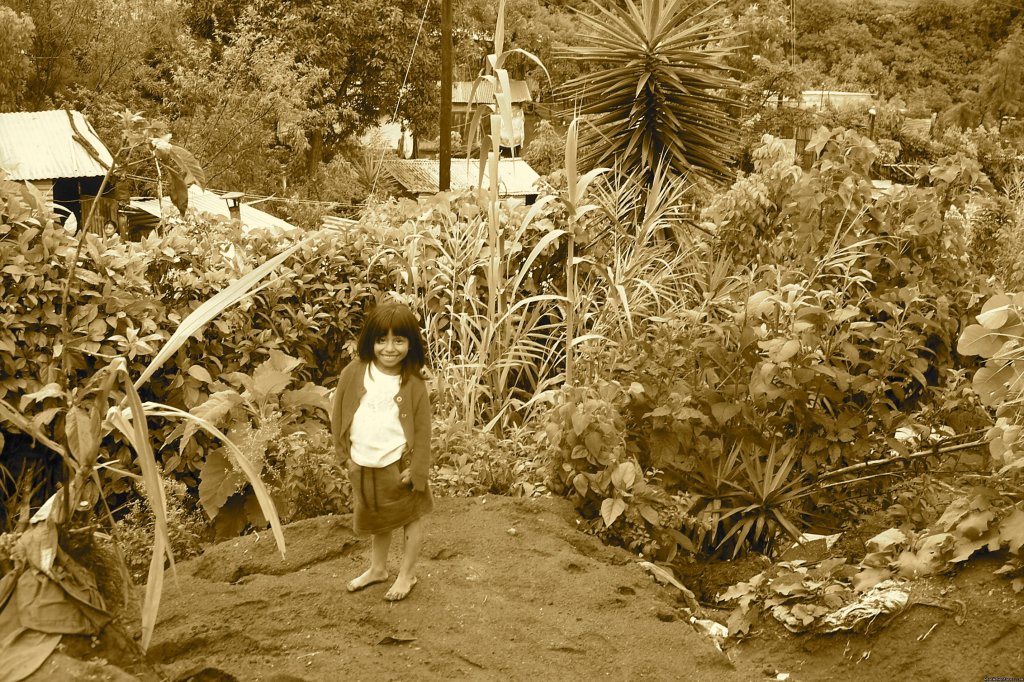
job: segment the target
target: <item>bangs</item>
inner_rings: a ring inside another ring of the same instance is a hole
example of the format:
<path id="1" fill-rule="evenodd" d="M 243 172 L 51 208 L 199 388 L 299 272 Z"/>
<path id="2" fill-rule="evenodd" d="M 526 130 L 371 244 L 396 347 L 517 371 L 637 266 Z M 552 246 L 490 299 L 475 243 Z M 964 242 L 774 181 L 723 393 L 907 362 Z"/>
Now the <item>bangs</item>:
<path id="1" fill-rule="evenodd" d="M 418 319 L 407 305 L 399 303 L 386 303 L 373 308 L 366 317 L 358 342 L 358 354 L 361 360 L 369 364 L 374 358 L 374 345 L 377 340 L 385 337 L 390 333 L 395 336 L 403 337 L 409 341 L 409 351 L 403 363 L 403 374 L 410 371 L 418 375 L 425 362 L 425 352 Z"/>
<path id="2" fill-rule="evenodd" d="M 364 332 L 371 337 L 371 342 L 386 336 L 389 332 L 396 336 L 401 336 L 411 341 L 420 337 L 419 323 L 410 309 L 406 306 L 399 304 L 385 304 L 372 310 L 365 323 Z"/>

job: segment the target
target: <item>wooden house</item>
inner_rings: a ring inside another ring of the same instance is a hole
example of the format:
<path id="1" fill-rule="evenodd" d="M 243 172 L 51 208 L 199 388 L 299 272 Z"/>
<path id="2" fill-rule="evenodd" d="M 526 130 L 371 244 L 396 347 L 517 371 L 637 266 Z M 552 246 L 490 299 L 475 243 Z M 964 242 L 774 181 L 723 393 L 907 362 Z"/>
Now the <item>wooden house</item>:
<path id="1" fill-rule="evenodd" d="M 82 225 L 98 195 L 103 178 L 113 162 L 113 157 L 81 112 L 64 110 L 51 111 L 0 113 L 0 164 L 10 180 L 30 182 L 52 203 L 63 207 L 75 216 L 78 225 Z M 104 191 L 88 228 L 99 231 L 107 221 L 118 222 L 118 206 L 111 186 Z"/>
<path id="2" fill-rule="evenodd" d="M 390 159 L 383 162 L 383 170 L 387 175 L 392 186 L 396 187 L 399 195 L 415 198 L 437 194 L 439 190 L 439 161 L 431 159 Z M 501 198 L 531 204 L 535 202 L 539 192 L 538 184 L 539 176 L 522 158 L 500 158 L 498 173 L 498 193 Z M 458 191 L 480 187 L 487 189 L 491 185 L 486 171 L 480 184 L 479 159 L 452 159 L 450 169 L 450 191 Z"/>
<path id="3" fill-rule="evenodd" d="M 457 81 L 452 83 L 452 129 L 460 134 L 464 142 L 468 132 L 468 126 L 480 104 L 491 104 L 495 103 L 494 86 L 491 82 L 480 80 L 474 93 L 474 81 Z M 525 143 L 525 114 L 532 109 L 533 101 L 528 84 L 523 80 L 513 79 L 509 81 L 512 109 L 512 130 L 501 130 L 501 146 L 510 148 L 522 148 Z"/>

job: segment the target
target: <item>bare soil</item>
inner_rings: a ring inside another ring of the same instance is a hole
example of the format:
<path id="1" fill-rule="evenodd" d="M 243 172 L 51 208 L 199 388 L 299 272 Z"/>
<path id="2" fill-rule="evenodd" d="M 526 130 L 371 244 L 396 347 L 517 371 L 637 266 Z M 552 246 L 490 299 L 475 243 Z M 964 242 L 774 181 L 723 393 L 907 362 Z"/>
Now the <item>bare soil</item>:
<path id="1" fill-rule="evenodd" d="M 352 595 L 345 591 L 345 581 L 363 571 L 368 540 L 353 536 L 348 516 L 327 516 L 286 526 L 287 558 L 282 560 L 269 533 L 242 537 L 210 547 L 201 557 L 178 565 L 178 581 L 169 578 L 149 659 L 150 673 L 139 678 L 200 681 L 459 680 L 771 680 L 786 672 L 790 681 L 837 680 L 983 680 L 987 677 L 1024 677 L 1024 599 L 991 572 L 1001 564 L 994 559 L 973 561 L 959 574 L 918 581 L 912 585 L 912 606 L 887 624 L 880 623 L 866 634 L 794 635 L 765 619 L 751 638 L 719 652 L 710 639 L 690 624 L 678 589 L 657 583 L 638 565 L 638 558 L 577 530 L 576 515 L 568 501 L 548 498 L 488 498 L 439 498 L 430 517 L 417 585 L 405 602 L 385 603 L 386 582 Z M 693 591 L 707 594 L 706 584 L 742 581 L 765 567 L 756 560 L 708 566 L 684 580 L 703 581 Z M 121 680 L 120 670 L 107 669 L 78 679 Z M 701 616 L 724 620 L 728 612 L 702 607 Z M 391 559 L 392 573 L 397 570 L 400 542 L 396 536 Z M 47 676 L 60 669 L 52 662 L 39 673 Z"/>

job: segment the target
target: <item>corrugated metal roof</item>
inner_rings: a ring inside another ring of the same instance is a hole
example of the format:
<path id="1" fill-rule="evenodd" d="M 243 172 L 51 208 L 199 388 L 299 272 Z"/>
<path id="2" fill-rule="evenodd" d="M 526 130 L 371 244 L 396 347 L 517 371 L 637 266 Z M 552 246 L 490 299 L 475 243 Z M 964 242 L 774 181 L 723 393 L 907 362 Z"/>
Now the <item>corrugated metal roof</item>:
<path id="1" fill-rule="evenodd" d="M 11 180 L 32 180 L 91 177 L 103 176 L 113 160 L 111 155 L 83 115 L 77 111 L 51 110 L 52 111 L 0 113 L 0 166 L 7 170 Z M 69 114 L 74 120 L 74 126 L 103 162 L 98 162 L 75 138 Z"/>
<path id="2" fill-rule="evenodd" d="M 902 133 L 909 134 L 927 139 L 931 137 L 931 133 L 933 122 L 932 118 L 908 118 L 904 120 L 902 127 Z"/>
<path id="3" fill-rule="evenodd" d="M 285 221 L 242 202 L 240 206 L 240 221 L 244 227 L 251 229 L 258 228 L 266 229 L 277 236 L 297 230 L 297 227 Z M 208 214 L 230 220 L 230 213 L 226 200 L 219 194 L 191 185 L 189 189 L 189 210 L 201 214 Z M 178 211 L 173 205 L 169 197 L 164 196 L 163 201 L 163 211 L 162 215 L 156 198 L 133 198 L 130 202 L 131 207 L 144 211 L 158 218 L 180 215 Z"/>
<path id="4" fill-rule="evenodd" d="M 458 81 L 452 83 L 452 104 L 470 104 L 470 96 L 473 90 L 474 81 Z M 511 99 L 513 103 L 532 101 L 532 97 L 526 81 L 510 79 L 510 87 Z M 494 99 L 494 85 L 488 81 L 480 80 L 474 95 L 473 103 L 491 103 Z"/>
<path id="5" fill-rule="evenodd" d="M 877 97 L 873 93 L 863 92 L 832 91 L 826 90 L 806 90 L 801 92 L 799 103 L 801 108 L 810 109 L 824 109 L 829 107 L 839 110 L 861 108 L 865 111 L 875 103 Z"/>
<path id="6" fill-rule="evenodd" d="M 342 229 L 351 227 L 357 224 L 356 220 L 351 219 L 339 216 L 329 215 L 325 215 L 321 217 L 321 227 L 323 228 Z"/>
<path id="7" fill-rule="evenodd" d="M 407 191 L 414 194 L 437 194 L 439 185 L 439 161 L 430 159 L 416 159 L 410 160 L 392 159 L 384 162 L 385 169 Z M 539 175 L 521 158 L 499 160 L 499 195 L 504 196 L 514 196 L 521 197 L 538 193 L 535 183 L 539 180 Z M 451 169 L 450 184 L 452 192 L 477 187 L 479 175 L 479 159 L 451 159 Z M 482 187 L 489 188 L 489 179 L 485 173 Z"/>

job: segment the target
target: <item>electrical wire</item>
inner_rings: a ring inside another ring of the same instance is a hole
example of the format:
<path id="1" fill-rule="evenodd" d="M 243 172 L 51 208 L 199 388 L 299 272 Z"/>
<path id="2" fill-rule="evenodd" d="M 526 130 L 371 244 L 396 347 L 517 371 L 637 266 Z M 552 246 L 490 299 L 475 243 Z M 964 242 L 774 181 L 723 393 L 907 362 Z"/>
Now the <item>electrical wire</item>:
<path id="1" fill-rule="evenodd" d="M 417 49 L 419 37 L 421 35 L 427 11 L 431 0 L 426 0 L 412 49 L 403 78 L 403 82 L 398 94 L 393 115 L 390 123 L 395 124 L 400 106 L 405 90 L 414 57 Z M 374 175 L 369 196 L 374 196 L 381 166 L 386 152 L 386 148 L 382 147 L 380 156 L 374 170 Z M 404 145 L 404 131 L 399 142 Z"/>
<path id="2" fill-rule="evenodd" d="M 247 204 L 271 201 L 313 205 L 324 206 L 334 206 L 348 208 L 363 208 L 369 205 L 365 202 L 348 202 L 294 198 L 271 195 L 262 195 L 245 192 L 243 196 L 254 201 L 247 202 Z M 125 174 L 123 177 L 134 180 L 156 183 L 158 179 L 134 174 Z M 223 194 L 230 190 L 207 187 L 204 189 L 210 192 Z"/>

